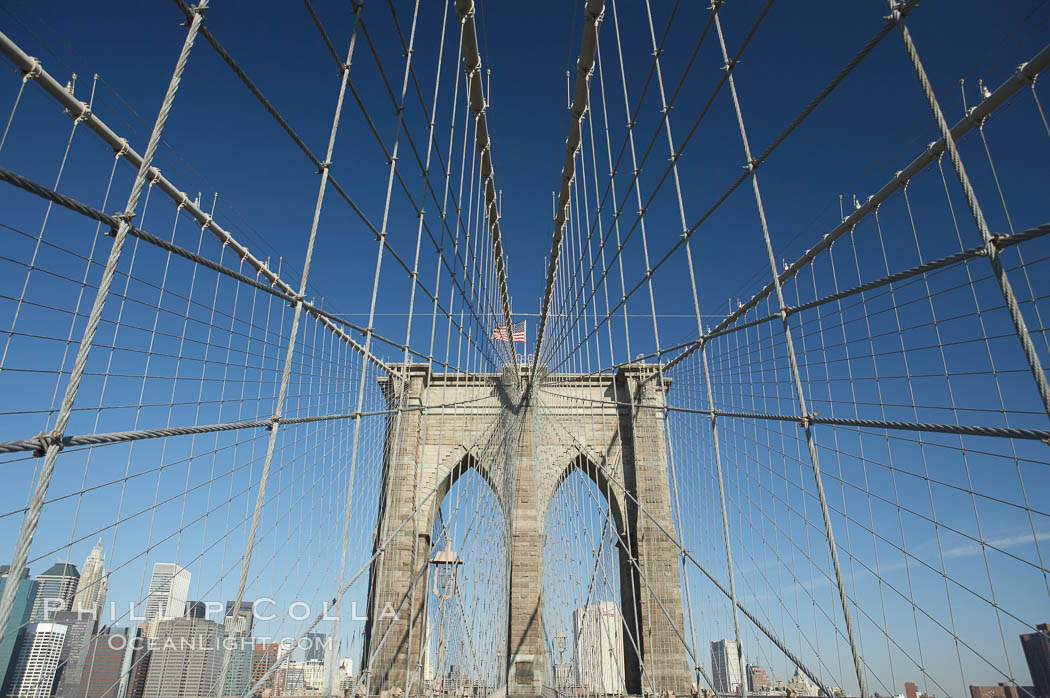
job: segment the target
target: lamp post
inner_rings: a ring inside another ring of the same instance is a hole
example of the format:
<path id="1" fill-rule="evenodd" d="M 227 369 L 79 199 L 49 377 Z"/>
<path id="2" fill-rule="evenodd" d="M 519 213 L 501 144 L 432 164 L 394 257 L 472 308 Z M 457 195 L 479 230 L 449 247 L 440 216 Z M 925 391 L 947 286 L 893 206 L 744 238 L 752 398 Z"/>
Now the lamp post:
<path id="1" fill-rule="evenodd" d="M 452 550 L 450 539 L 446 538 L 445 548 L 434 555 L 430 562 L 434 566 L 433 585 L 433 592 L 440 600 L 441 620 L 439 638 L 438 677 L 442 685 L 440 690 L 444 693 L 444 681 L 441 675 L 444 653 L 444 634 L 446 610 L 445 603 L 454 597 L 458 590 L 458 566 L 463 564 L 457 553 Z"/>
<path id="2" fill-rule="evenodd" d="M 563 654 L 567 646 L 567 636 L 564 630 L 559 630 L 554 637 L 554 648 L 558 651 L 559 661 L 555 671 L 555 675 L 556 683 L 561 684 L 565 683 L 562 674 L 562 668 L 564 665 Z M 561 686 L 563 691 L 564 686 Z"/>

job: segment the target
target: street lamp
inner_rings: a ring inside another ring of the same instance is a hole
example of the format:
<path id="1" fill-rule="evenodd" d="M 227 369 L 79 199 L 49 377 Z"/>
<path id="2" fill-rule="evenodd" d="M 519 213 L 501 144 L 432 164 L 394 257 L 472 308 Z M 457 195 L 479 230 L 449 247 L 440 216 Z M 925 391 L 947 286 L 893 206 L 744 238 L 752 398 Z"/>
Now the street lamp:
<path id="1" fill-rule="evenodd" d="M 433 592 L 437 597 L 443 600 L 451 599 L 456 594 L 458 579 L 458 566 L 463 564 L 457 553 L 452 550 L 450 540 L 446 539 L 446 544 L 444 549 L 436 553 L 429 563 L 435 566 Z"/>
<path id="2" fill-rule="evenodd" d="M 559 662 L 555 673 L 556 677 L 556 683 L 563 682 L 564 677 L 560 675 L 562 672 L 562 668 L 564 665 L 563 654 L 567 646 L 567 636 L 564 630 L 559 630 L 554 637 L 554 645 L 559 654 Z"/>
<path id="3" fill-rule="evenodd" d="M 444 654 L 444 631 L 446 610 L 445 602 L 453 598 L 458 590 L 458 567 L 463 563 L 456 552 L 452 550 L 450 539 L 446 538 L 445 548 L 435 554 L 429 563 L 435 566 L 434 573 L 433 593 L 440 599 L 441 619 L 439 640 L 438 677 L 440 677 L 443 666 Z M 444 691 L 444 679 L 440 679 L 442 694 Z"/>

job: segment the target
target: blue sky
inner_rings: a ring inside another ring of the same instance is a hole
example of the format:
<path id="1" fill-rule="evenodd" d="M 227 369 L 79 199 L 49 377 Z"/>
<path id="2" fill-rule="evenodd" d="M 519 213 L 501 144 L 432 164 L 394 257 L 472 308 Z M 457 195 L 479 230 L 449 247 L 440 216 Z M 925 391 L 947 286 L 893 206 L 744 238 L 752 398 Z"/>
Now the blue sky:
<path id="1" fill-rule="evenodd" d="M 565 78 L 579 51 L 581 4 L 564 2 L 499 3 L 488 1 L 478 7 L 483 66 L 492 70 L 489 117 L 515 313 L 537 313 L 551 237 L 551 191 L 558 187 L 568 121 Z M 164 174 L 207 208 L 218 192 L 216 219 L 293 281 L 299 277 L 317 186 L 312 166 L 203 40 L 192 55 L 157 162 Z M 898 36 L 891 33 L 759 171 L 775 256 L 791 261 L 840 221 L 839 196 L 846 210 L 875 191 L 938 136 Z M 828 369 L 811 343 L 813 395 L 823 413 L 853 417 L 853 408 L 832 408 L 830 400 L 900 404 L 886 418 L 917 419 L 915 403 L 928 421 L 994 422 L 1045 429 L 1046 420 L 1011 337 L 993 339 L 998 373 L 990 372 L 984 345 L 967 346 L 962 339 L 1010 332 L 1001 312 L 945 323 L 936 337 L 924 325 L 923 287 L 913 285 L 869 307 L 879 345 L 850 344 L 855 350 L 891 354 L 876 380 L 859 381 L 861 395 L 843 396 L 842 363 Z M 94 111 L 141 151 L 185 32 L 176 6 L 166 3 L 32 4 L 19 0 L 0 9 L 1 29 L 62 81 L 77 73 L 76 95 L 86 101 L 96 72 Z M 735 73 L 753 151 L 760 152 L 882 25 L 887 6 L 874 1 L 815 5 L 777 2 L 763 21 Z M 992 495 L 1013 504 L 1047 490 L 1046 456 L 1039 444 L 966 444 L 966 468 L 960 467 L 960 440 L 941 450 L 903 440 L 869 445 L 841 434 L 845 442 L 822 453 L 826 470 L 845 466 L 844 482 L 861 483 L 860 464 L 896 456 L 908 469 L 990 494 L 973 518 L 947 488 L 927 495 L 945 522 L 1034 560 L 1048 522 L 1033 527 L 1013 509 L 990 503 Z M 322 154 L 327 140 L 339 77 L 305 9 L 295 4 L 214 2 L 206 23 L 313 151 Z M 978 101 L 977 80 L 994 88 L 1042 47 L 1050 14 L 1046 2 L 926 2 L 908 20 L 949 124 L 962 117 L 961 78 L 970 107 Z M 228 508 L 207 516 L 184 496 L 148 520 L 212 520 L 242 512 L 250 497 L 235 487 L 258 463 L 265 436 L 237 442 L 224 436 L 163 449 L 159 443 L 68 457 L 56 491 L 71 493 L 118 476 L 134 452 L 136 468 L 153 458 L 194 463 L 120 496 L 150 502 L 165 488 L 212 492 L 211 473 L 244 466 L 221 482 Z M 980 141 L 971 136 L 961 146 L 993 232 L 1019 231 L 1045 222 L 1049 145 L 1027 92 L 1010 103 L 986 128 L 1009 208 L 1008 221 Z M 750 188 L 744 185 L 727 200 L 692 238 L 702 313 L 710 324 L 765 284 L 770 275 Z M 366 321 L 377 245 L 364 224 L 330 191 L 321 220 L 309 295 L 362 325 Z M 731 104 L 723 89 L 680 160 L 687 222 L 695 222 L 739 175 L 743 157 Z M 349 472 L 336 447 L 317 456 L 309 444 L 349 444 L 353 429 L 345 424 L 287 437 L 289 488 L 274 507 L 319 521 L 339 509 Z M 904 268 L 929 259 L 960 249 L 938 173 L 932 169 L 910 187 L 911 220 L 898 195 L 880 217 L 895 269 Z M 52 186 L 70 123 L 39 91 L 26 90 L 0 164 Z M 348 98 L 332 171 L 374 224 L 382 218 L 387 166 L 361 112 Z M 155 389 L 163 396 L 145 423 L 202 423 L 268 413 L 274 396 L 265 389 L 204 413 L 192 404 L 203 388 L 190 380 L 180 408 L 163 410 L 165 386 L 139 386 L 142 366 L 128 363 L 126 385 L 87 383 L 88 402 L 136 405 Z M 720 398 L 728 407 L 790 411 L 792 396 L 782 376 L 763 384 L 758 395 L 740 392 L 746 367 L 784 359 L 769 329 L 747 336 L 772 352 L 761 360 L 730 338 L 719 344 Z M 39 433 L 41 414 L 51 411 L 56 377 L 0 373 L 3 440 Z M 653 278 L 662 347 L 696 337 L 684 258 L 679 253 Z M 78 133 L 59 190 L 100 207 L 113 158 L 90 135 Z M 115 519 L 98 498 L 74 497 L 45 511 L 37 555 Z M 671 116 L 680 143 L 720 76 L 717 45 L 711 36 L 701 49 Z M 278 586 L 300 568 L 332 572 L 335 562 L 301 562 L 302 545 L 338 545 L 340 531 L 308 528 L 268 533 Z M 644 86 L 652 53 L 641 5 L 622 2 L 618 16 L 632 109 Z M 778 506 L 769 494 L 750 489 L 763 477 L 747 444 L 772 443 L 748 426 L 725 438 L 740 477 L 736 494 L 742 522 L 751 506 Z M 676 84 L 707 15 L 701 3 L 680 4 L 661 59 L 669 91 Z M 393 108 L 370 52 L 359 42 L 352 74 L 362 100 L 386 143 L 394 132 Z M 388 5 L 368 2 L 363 14 L 392 89 L 397 92 L 404 63 Z M 602 24 L 602 66 L 614 149 L 624 138 L 625 115 L 611 12 Z M 441 22 L 440 2 L 423 2 L 414 57 L 420 89 L 430 105 Z M 378 331 L 401 342 L 408 303 L 408 275 L 386 259 Z M 1033 616 L 1048 609 L 1041 576 L 1022 566 L 1016 574 L 984 574 L 984 581 Z M 665 184 L 645 217 L 650 253 L 659 257 L 682 232 L 672 188 Z M 698 501 L 711 496 L 709 451 L 699 422 L 683 422 L 678 452 L 697 455 L 694 480 L 680 486 Z M 1014 275 L 1033 325 L 1047 292 L 1045 250 L 1033 242 L 1027 275 Z M 39 202 L 5 188 L 0 194 L 4 225 L 35 236 L 45 212 Z M 361 375 L 339 376 L 293 407 L 302 414 L 353 406 L 346 396 Z M 411 260 L 417 219 L 396 189 L 388 237 L 399 254 Z M 629 303 L 632 354 L 655 349 L 646 294 L 640 291 Z M 273 343 L 259 357 L 259 380 L 272 381 L 289 313 L 278 305 L 250 316 L 274 320 Z M 346 48 L 353 18 L 344 2 L 314 3 L 338 53 Z M 77 414 L 71 432 L 123 430 L 139 418 L 116 408 Z M 731 54 L 755 19 L 759 4 L 736 0 L 721 13 Z M 859 272 L 842 287 L 883 274 L 871 220 L 858 233 Z M 450 23 L 436 133 L 442 147 L 448 135 L 455 34 Z M 64 348 L 19 341 L 7 366 L 61 361 Z M 70 215 L 55 211 L 47 234 L 97 258 Z M 25 458 L 10 477 L 4 512 L 23 506 L 36 461 Z M 658 97 L 650 84 L 635 127 L 641 152 L 659 125 Z M 148 231 L 166 235 L 172 227 L 172 206 L 155 204 L 136 220 Z M 65 309 L 76 302 L 75 292 L 56 284 L 29 288 L 33 299 Z M 907 353 L 910 373 L 936 372 L 945 360 L 960 376 L 910 380 L 887 378 Z M 628 286 L 642 278 L 641 243 L 637 233 L 623 252 Z M 405 119 L 416 145 L 425 143 L 425 118 L 412 90 Z M 641 184 L 652 188 L 666 166 L 666 144 L 658 138 Z M 700 407 L 698 368 L 683 366 L 681 404 Z M 980 241 L 949 178 L 963 248 Z M 400 166 L 413 197 L 423 188 L 415 161 L 403 140 Z M 936 544 L 929 526 L 911 520 L 894 526 L 919 540 L 917 549 Z M 897 320 L 886 310 L 915 298 L 903 313 L 910 348 L 895 349 Z M 427 315 L 412 324 L 413 347 L 426 349 L 431 305 L 416 297 Z M 217 256 L 191 225 L 180 224 L 175 241 Z M 930 278 L 935 289 L 969 288 L 962 268 Z M 4 239 L 10 258 L 27 259 L 29 237 L 9 230 Z M 0 115 L 10 113 L 20 75 L 5 70 Z M 119 169 L 107 212 L 120 209 L 132 174 Z M 252 300 L 216 283 L 214 295 L 243 313 Z M 944 291 L 937 313 L 972 307 L 975 300 Z M 18 297 L 23 271 L 11 266 L 2 284 L 5 297 Z M 947 559 L 972 560 L 972 541 L 947 542 Z M 420 267 L 431 285 L 437 256 L 424 237 Z M 376 494 L 374 469 L 356 472 L 366 502 Z M 161 274 L 161 257 L 142 252 L 140 276 Z M 653 2 L 653 19 L 660 37 L 673 4 Z M 830 292 L 826 266 L 800 298 Z M 362 561 L 372 542 L 358 531 L 350 559 Z M 914 488 L 897 501 L 918 512 L 925 492 Z M 57 256 L 40 258 L 44 269 L 75 269 L 75 263 Z M 412 4 L 395 2 L 398 22 L 407 34 Z M 612 360 L 629 359 L 618 323 Z M 131 599 L 142 584 L 137 577 L 113 588 Z M 78 565 L 95 541 L 67 545 Z M 768 472 L 794 463 L 784 454 L 762 462 Z M 994 303 L 996 290 L 982 279 L 979 303 Z M 742 571 L 777 564 L 768 558 L 740 561 Z M 1017 663 L 1016 627 L 1009 625 L 1007 654 Z M 337 365 L 335 348 L 317 351 L 319 364 Z M 151 322 L 149 313 L 129 307 L 125 321 Z M 13 542 L 17 516 L 6 516 L 1 531 Z M 798 577 L 827 593 L 824 579 L 798 571 Z M 946 360 L 919 347 L 950 343 Z M 401 360 L 399 349 L 377 345 L 383 359 Z M 374 447 L 383 435 L 376 424 L 363 437 Z M 930 673 L 958 672 L 953 656 Z M 42 313 L 21 322 L 44 325 L 56 319 Z M 599 142 L 604 127 L 596 107 L 591 116 Z M 811 341 L 827 339 L 808 315 Z M 317 464 L 308 478 L 295 474 L 310 458 Z M 887 480 L 864 486 L 884 494 L 893 490 Z M 977 672 L 969 682 L 994 683 L 1000 678 Z M 798 434 L 773 432 L 796 450 Z M 715 543 L 704 559 L 714 565 L 722 551 Z M 716 626 L 728 637 L 723 602 Z M 382 398 L 373 390 L 366 403 L 381 410 Z M 67 516 L 84 517 L 72 536 Z M 624 231 L 632 221 L 633 200 L 625 208 Z M 972 569 L 962 564 L 952 573 L 966 579 Z M 134 558 L 129 567 L 142 573 L 147 562 Z M 813 569 L 826 565 L 818 545 Z M 832 484 L 843 502 L 850 487 Z M 27 403 L 39 413 L 15 415 Z M 232 595 L 227 571 L 221 594 Z M 1037 348 L 1047 361 L 1045 333 Z M 244 531 L 227 541 L 235 551 Z M 299 552 L 280 549 L 297 539 Z M 954 677 L 947 690 L 963 693 Z"/>

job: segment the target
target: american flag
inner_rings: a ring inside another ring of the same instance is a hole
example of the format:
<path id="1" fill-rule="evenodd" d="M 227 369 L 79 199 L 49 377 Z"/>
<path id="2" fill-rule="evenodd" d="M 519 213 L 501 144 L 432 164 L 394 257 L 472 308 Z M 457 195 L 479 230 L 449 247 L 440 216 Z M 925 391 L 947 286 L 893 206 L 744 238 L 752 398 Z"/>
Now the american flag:
<path id="1" fill-rule="evenodd" d="M 521 321 L 511 324 L 512 337 L 512 341 L 518 343 L 525 343 L 525 333 L 526 321 Z M 497 326 L 492 332 L 492 339 L 503 341 L 507 341 L 507 335 L 506 326 Z"/>

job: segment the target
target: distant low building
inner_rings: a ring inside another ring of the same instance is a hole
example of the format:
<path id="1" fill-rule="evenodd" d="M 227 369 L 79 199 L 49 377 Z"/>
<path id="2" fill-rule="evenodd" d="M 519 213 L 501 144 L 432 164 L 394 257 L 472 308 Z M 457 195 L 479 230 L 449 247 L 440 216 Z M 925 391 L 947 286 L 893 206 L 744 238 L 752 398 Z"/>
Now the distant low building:
<path id="1" fill-rule="evenodd" d="M 769 677 L 764 667 L 756 665 L 748 664 L 746 673 L 749 692 L 768 692 L 773 688 Z"/>
<path id="2" fill-rule="evenodd" d="M 803 697 L 818 696 L 819 690 L 815 683 L 811 680 L 802 672 L 800 668 L 796 667 L 796 670 L 787 684 L 787 688 L 794 690 L 798 696 Z"/>
<path id="3" fill-rule="evenodd" d="M 1036 633 L 1020 634 L 1020 639 L 1034 687 L 1034 692 L 1037 698 L 1050 698 L 1050 624 L 1044 623 L 1036 625 Z"/>
<path id="4" fill-rule="evenodd" d="M 1036 694 L 1034 687 L 1023 687 L 1012 684 L 1007 684 L 1001 683 L 994 686 L 969 686 L 970 698 L 1030 698 Z"/>

